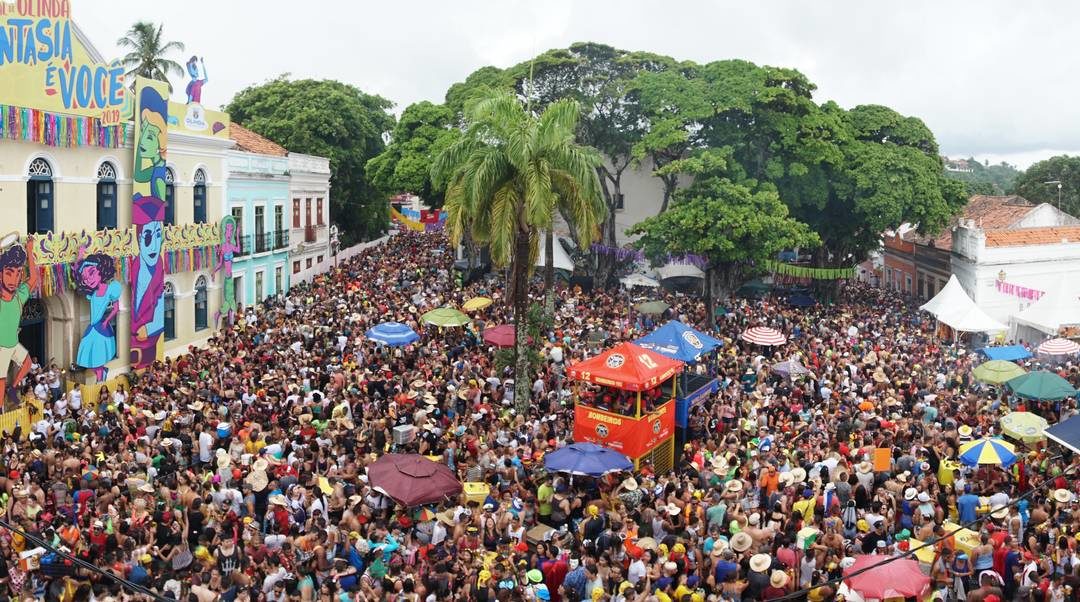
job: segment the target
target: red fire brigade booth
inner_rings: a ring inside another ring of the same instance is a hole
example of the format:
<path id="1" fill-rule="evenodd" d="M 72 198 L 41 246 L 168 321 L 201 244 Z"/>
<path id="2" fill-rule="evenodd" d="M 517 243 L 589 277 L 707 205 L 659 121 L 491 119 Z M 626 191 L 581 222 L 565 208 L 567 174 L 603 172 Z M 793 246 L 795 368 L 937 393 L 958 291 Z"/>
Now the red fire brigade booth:
<path id="1" fill-rule="evenodd" d="M 675 380 L 685 364 L 630 343 L 621 343 L 601 354 L 569 366 L 568 376 L 575 381 L 575 407 L 574 440 L 591 442 L 619 451 L 632 460 L 637 470 L 643 460 L 649 460 L 657 472 L 670 470 L 674 459 L 675 400 L 670 392 L 677 390 Z M 672 386 L 662 386 L 670 380 Z"/>

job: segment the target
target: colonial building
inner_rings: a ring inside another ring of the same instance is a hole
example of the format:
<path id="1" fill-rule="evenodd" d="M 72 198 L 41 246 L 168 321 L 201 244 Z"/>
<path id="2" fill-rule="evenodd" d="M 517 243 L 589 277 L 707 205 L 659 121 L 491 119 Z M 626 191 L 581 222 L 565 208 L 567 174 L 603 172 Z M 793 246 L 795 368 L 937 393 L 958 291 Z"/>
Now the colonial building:
<path id="1" fill-rule="evenodd" d="M 1015 315 L 1037 302 L 1047 291 L 1057 291 L 1062 281 L 1076 281 L 1080 276 L 1080 225 L 994 229 L 989 230 L 979 226 L 974 220 L 964 219 L 953 232 L 951 266 L 960 284 L 982 310 L 1000 322 L 1013 324 L 1012 336 L 1016 335 Z"/>
<path id="2" fill-rule="evenodd" d="M 288 291 L 289 282 L 290 225 L 286 222 L 292 217 L 287 214 L 290 195 L 290 161 L 285 148 L 237 124 L 232 124 L 230 135 L 236 146 L 227 154 L 228 174 L 228 200 L 226 213 L 232 216 L 237 226 L 239 252 L 234 254 L 232 266 L 234 289 L 237 303 L 241 306 L 263 302 L 267 297 Z"/>
<path id="3" fill-rule="evenodd" d="M 325 271 L 332 266 L 336 249 L 336 237 L 330 225 L 330 167 L 328 158 L 296 153 L 288 153 L 288 167 L 290 176 L 291 214 L 289 261 L 291 265 L 289 277 L 293 283 L 310 280 L 314 275 Z"/>
<path id="4" fill-rule="evenodd" d="M 1019 196 L 1001 196 L 975 195 L 970 198 L 961 215 L 948 227 L 934 237 L 922 235 L 912 230 L 897 235 L 889 233 L 884 236 L 885 271 L 883 285 L 910 293 L 921 299 L 930 299 L 945 285 L 952 273 L 953 241 L 954 232 L 961 222 L 972 223 L 986 232 L 1080 224 L 1080 220 L 1047 203 L 1035 204 Z"/>

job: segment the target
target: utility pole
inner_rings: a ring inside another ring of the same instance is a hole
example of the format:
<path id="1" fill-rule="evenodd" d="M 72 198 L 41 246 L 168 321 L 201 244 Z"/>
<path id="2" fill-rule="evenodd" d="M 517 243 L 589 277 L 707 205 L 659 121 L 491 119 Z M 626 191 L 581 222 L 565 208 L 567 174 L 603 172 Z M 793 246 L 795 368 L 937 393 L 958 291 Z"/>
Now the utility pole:
<path id="1" fill-rule="evenodd" d="M 1060 211 L 1061 207 L 1062 181 L 1058 180 L 1053 180 L 1044 182 L 1045 185 L 1054 185 L 1056 184 L 1058 196 L 1057 203 L 1057 207 Z"/>

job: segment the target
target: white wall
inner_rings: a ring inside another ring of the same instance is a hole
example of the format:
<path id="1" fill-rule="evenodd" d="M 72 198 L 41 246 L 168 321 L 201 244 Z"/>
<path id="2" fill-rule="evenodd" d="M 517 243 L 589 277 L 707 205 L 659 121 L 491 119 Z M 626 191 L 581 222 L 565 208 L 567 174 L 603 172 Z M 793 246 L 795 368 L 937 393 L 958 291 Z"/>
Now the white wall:
<path id="1" fill-rule="evenodd" d="M 985 237 L 981 230 L 961 226 L 956 229 L 953 238 L 952 270 L 964 288 L 980 308 L 992 317 L 1004 323 L 1010 323 L 1012 316 L 1030 305 L 1032 301 L 997 292 L 996 283 L 1002 271 L 1006 282 L 1043 291 L 1054 289 L 1061 278 L 1080 278 L 1080 243 L 1063 243 L 1033 246 L 985 247 Z"/>
<path id="2" fill-rule="evenodd" d="M 1042 203 L 1008 229 L 1039 227 L 1070 225 L 1075 225 L 1080 224 L 1080 219 L 1072 216 L 1047 203 Z"/>

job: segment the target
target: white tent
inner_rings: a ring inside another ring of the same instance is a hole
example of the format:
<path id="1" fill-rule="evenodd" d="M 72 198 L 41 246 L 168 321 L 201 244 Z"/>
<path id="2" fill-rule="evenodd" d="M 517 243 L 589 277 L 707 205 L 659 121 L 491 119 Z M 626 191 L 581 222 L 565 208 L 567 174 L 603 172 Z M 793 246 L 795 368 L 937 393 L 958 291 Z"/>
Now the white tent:
<path id="1" fill-rule="evenodd" d="M 553 247 L 553 262 L 556 269 L 564 270 L 572 273 L 575 267 L 573 262 L 556 237 Z M 539 251 L 535 266 L 541 268 L 546 267 L 546 253 L 547 239 L 546 232 L 540 231 L 538 235 L 540 240 L 539 245 Z"/>
<path id="2" fill-rule="evenodd" d="M 971 299 L 963 289 L 954 274 L 937 295 L 920 308 L 931 313 L 941 322 L 960 332 L 993 332 L 1006 331 L 1008 327 L 994 319 L 981 310 Z"/>
<path id="3" fill-rule="evenodd" d="M 952 275 L 945 286 L 931 299 L 919 308 L 936 316 L 946 312 L 950 312 L 960 307 L 965 307 L 969 304 L 973 304 L 970 298 L 964 290 L 955 275 Z"/>
<path id="4" fill-rule="evenodd" d="M 1075 278 L 1063 277 L 1057 280 L 1057 286 L 1044 294 L 1039 300 L 1012 317 L 1017 326 L 1026 326 L 1043 333 L 1056 336 L 1061 326 L 1080 324 L 1080 286 Z"/>
<path id="5" fill-rule="evenodd" d="M 657 268 L 657 275 L 662 280 L 673 278 L 686 277 L 691 278 L 704 279 L 705 275 L 703 271 L 695 266 L 689 264 L 669 263 L 661 267 Z"/>

